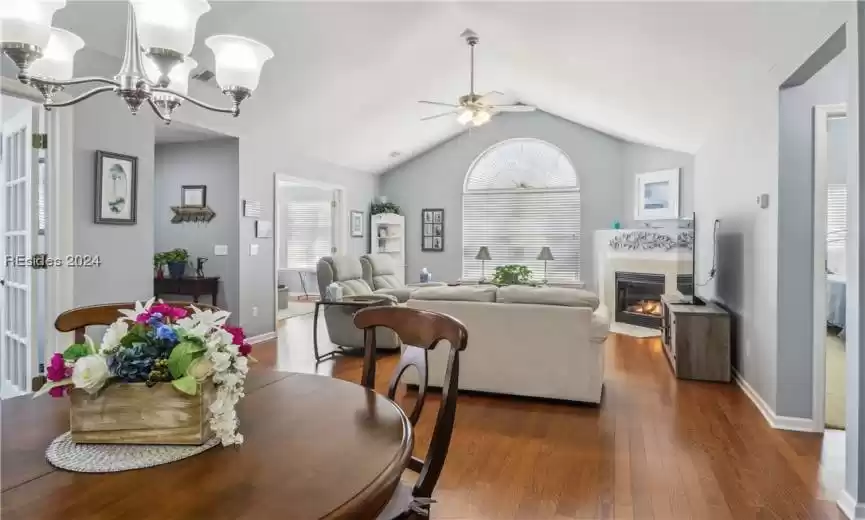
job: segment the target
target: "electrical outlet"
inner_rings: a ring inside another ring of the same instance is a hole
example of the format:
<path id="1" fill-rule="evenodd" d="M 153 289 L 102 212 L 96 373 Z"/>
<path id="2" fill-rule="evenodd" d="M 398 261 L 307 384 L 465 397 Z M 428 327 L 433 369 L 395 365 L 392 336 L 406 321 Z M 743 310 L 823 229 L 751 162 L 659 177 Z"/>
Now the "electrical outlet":
<path id="1" fill-rule="evenodd" d="M 257 317 L 258 315 L 258 308 L 257 306 L 253 306 L 252 309 L 252 315 L 253 317 Z"/>

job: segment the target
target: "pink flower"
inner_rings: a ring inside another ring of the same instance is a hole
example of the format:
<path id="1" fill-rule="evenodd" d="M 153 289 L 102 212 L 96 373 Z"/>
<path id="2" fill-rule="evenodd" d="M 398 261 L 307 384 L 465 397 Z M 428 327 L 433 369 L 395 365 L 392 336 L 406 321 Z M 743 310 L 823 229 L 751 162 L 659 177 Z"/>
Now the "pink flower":
<path id="1" fill-rule="evenodd" d="M 243 344 L 239 346 L 239 354 L 244 357 L 248 356 L 251 352 L 252 348 L 250 344 L 248 343 L 243 343 Z"/>
<path id="2" fill-rule="evenodd" d="M 136 323 L 142 324 L 146 324 L 148 321 L 150 317 L 150 313 L 149 312 L 145 312 L 140 314 L 135 319 Z"/>
<path id="3" fill-rule="evenodd" d="M 245 343 L 246 336 L 242 328 L 225 325 L 223 327 L 225 331 L 232 335 L 232 344 L 242 347 Z"/>
<path id="4" fill-rule="evenodd" d="M 62 353 L 55 353 L 52 357 L 46 369 L 46 378 L 51 381 L 59 381 L 70 376 L 71 369 L 67 367 L 64 359 Z"/>
<path id="5" fill-rule="evenodd" d="M 59 398 L 64 396 L 66 392 L 67 388 L 67 386 L 58 386 L 60 387 L 55 387 L 48 390 L 48 394 L 52 397 Z"/>
<path id="6" fill-rule="evenodd" d="M 173 307 L 163 303 L 162 303 L 151 306 L 150 313 L 161 313 L 165 318 L 169 318 L 173 320 L 180 319 L 186 317 L 188 314 L 187 310 L 179 307 Z"/>

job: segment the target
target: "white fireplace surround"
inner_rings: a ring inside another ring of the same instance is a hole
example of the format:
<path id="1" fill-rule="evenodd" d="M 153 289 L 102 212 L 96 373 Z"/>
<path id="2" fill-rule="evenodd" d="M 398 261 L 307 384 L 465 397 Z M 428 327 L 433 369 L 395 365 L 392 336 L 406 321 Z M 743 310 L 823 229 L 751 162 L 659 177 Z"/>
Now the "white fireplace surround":
<path id="1" fill-rule="evenodd" d="M 692 274 L 692 252 L 686 248 L 658 249 L 615 249 L 609 245 L 615 237 L 631 233 L 648 231 L 645 229 L 620 229 L 616 230 L 600 230 L 594 232 L 595 256 L 595 281 L 600 301 L 610 309 L 611 323 L 615 323 L 615 307 L 616 303 L 615 272 L 663 274 L 665 278 L 665 294 L 675 294 L 677 290 L 677 279 L 679 274 Z M 675 238 L 681 230 L 674 229 L 670 230 L 652 230 Z"/>

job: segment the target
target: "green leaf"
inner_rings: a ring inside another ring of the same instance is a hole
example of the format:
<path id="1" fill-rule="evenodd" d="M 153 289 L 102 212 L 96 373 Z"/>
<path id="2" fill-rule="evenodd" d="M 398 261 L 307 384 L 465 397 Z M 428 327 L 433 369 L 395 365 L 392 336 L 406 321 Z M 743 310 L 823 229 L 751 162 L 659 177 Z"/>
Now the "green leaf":
<path id="1" fill-rule="evenodd" d="M 188 341 L 184 341 L 175 346 L 171 352 L 168 359 L 168 367 L 171 374 L 174 379 L 182 378 L 187 372 L 189 366 L 193 360 L 202 355 L 205 349 L 202 345 Z"/>
<path id="2" fill-rule="evenodd" d="M 34 393 L 33 398 L 38 397 L 47 393 L 53 388 L 57 387 L 70 385 L 73 384 L 71 378 L 67 378 L 62 380 L 56 381 L 50 381 L 43 385 L 38 391 Z"/>
<path id="3" fill-rule="evenodd" d="M 193 396 L 197 394 L 198 390 L 198 384 L 195 378 L 188 375 L 171 381 L 172 386 L 179 391 L 186 394 Z"/>
<path id="4" fill-rule="evenodd" d="M 79 358 L 87 356 L 91 354 L 91 351 L 89 346 L 85 344 L 73 344 L 66 349 L 63 354 L 64 360 L 68 362 L 74 362 Z"/>

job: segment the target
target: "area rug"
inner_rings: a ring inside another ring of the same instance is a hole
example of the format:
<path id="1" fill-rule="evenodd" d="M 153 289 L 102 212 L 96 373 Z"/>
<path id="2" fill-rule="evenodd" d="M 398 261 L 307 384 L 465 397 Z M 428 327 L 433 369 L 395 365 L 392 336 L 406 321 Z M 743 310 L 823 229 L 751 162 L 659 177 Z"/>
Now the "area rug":
<path id="1" fill-rule="evenodd" d="M 827 427 L 838 429 L 845 429 L 846 383 L 845 371 L 846 359 L 845 342 L 837 336 L 831 333 L 827 334 L 826 347 L 826 389 L 825 422 Z"/>
<path id="2" fill-rule="evenodd" d="M 637 338 L 643 338 L 660 337 L 662 333 L 658 330 L 629 324 L 615 322 L 610 324 L 610 332 L 611 332 Z"/>

